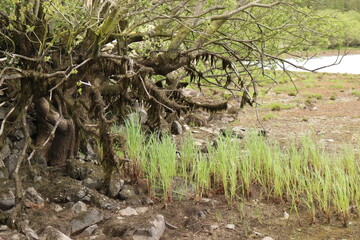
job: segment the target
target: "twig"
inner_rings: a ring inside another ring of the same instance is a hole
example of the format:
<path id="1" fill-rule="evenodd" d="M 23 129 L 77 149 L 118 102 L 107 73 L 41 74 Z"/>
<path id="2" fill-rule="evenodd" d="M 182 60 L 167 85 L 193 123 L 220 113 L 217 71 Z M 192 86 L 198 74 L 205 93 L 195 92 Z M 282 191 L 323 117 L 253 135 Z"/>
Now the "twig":
<path id="1" fill-rule="evenodd" d="M 2 122 L 0 129 L 0 136 L 2 135 L 4 130 L 5 124 L 8 118 L 12 113 L 15 109 L 15 107 L 13 107 L 5 116 Z"/>
<path id="2" fill-rule="evenodd" d="M 22 207 L 23 193 L 22 185 L 20 176 L 19 175 L 19 170 L 22 163 L 26 155 L 27 150 L 30 142 L 29 129 L 29 128 L 26 121 L 27 111 L 29 105 L 32 99 L 32 95 L 31 97 L 28 105 L 25 106 L 24 111 L 23 113 L 22 111 L 22 116 L 23 132 L 26 137 L 24 146 L 20 156 L 19 156 L 15 169 L 13 173 L 13 176 L 15 184 L 15 195 L 16 205 L 9 219 L 9 222 L 11 226 L 15 227 L 17 218 L 20 213 Z"/>

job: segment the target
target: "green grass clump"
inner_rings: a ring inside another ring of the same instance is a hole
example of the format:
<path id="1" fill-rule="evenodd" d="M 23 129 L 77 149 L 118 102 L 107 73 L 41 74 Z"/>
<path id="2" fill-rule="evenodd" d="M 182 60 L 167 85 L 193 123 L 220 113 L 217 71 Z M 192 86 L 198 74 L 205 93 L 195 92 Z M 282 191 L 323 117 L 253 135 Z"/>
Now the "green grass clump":
<path id="1" fill-rule="evenodd" d="M 269 113 L 265 113 L 262 117 L 262 120 L 265 121 L 269 121 L 269 120 L 277 118 L 277 115 L 271 112 L 267 112 Z"/>
<path id="2" fill-rule="evenodd" d="M 353 90 L 352 89 L 351 94 L 356 97 L 360 97 L 360 90 Z"/>
<path id="3" fill-rule="evenodd" d="M 274 102 L 272 103 L 266 104 L 262 106 L 262 108 L 267 109 L 271 109 L 273 111 L 279 111 L 281 110 L 294 108 L 294 105 L 290 104 L 286 104 L 278 102 Z"/>
<path id="4" fill-rule="evenodd" d="M 139 125 L 130 123 L 126 127 L 125 131 L 130 142 L 127 147 L 128 156 L 139 160 L 130 163 L 141 168 L 141 177 L 147 179 L 151 196 L 170 201 L 174 192 L 174 178 L 181 178 L 185 184 L 194 184 L 197 197 L 216 192 L 223 192 L 230 205 L 251 198 L 255 185 L 261 192 L 261 196 L 278 202 L 289 203 L 293 211 L 306 208 L 311 215 L 311 222 L 315 222 L 320 216 L 329 222 L 334 213 L 342 219 L 344 227 L 349 223 L 351 206 L 360 206 L 360 175 L 359 156 L 352 145 L 342 145 L 339 150 L 331 152 L 308 135 L 302 136 L 298 141 L 292 140 L 285 148 L 277 141 L 258 136 L 257 132 L 247 134 L 243 140 L 236 139 L 229 131 L 218 137 L 213 144 L 208 144 L 206 153 L 201 152 L 190 134 L 186 135 L 180 144 L 180 156 L 176 156 L 177 147 L 171 136 L 165 135 L 160 138 L 151 134 L 146 142 L 146 137 L 139 129 Z M 135 147 L 135 143 L 140 143 L 142 147 Z"/>

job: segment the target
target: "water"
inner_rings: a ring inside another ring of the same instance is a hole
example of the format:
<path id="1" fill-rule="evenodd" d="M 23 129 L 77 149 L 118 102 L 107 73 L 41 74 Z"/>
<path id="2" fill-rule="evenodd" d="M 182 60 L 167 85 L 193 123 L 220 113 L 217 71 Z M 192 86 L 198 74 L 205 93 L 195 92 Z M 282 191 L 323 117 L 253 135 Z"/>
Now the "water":
<path id="1" fill-rule="evenodd" d="M 360 54 L 354 55 L 347 55 L 343 57 L 339 56 L 329 56 L 313 58 L 309 60 L 305 60 L 287 59 L 288 61 L 292 63 L 306 68 L 312 70 L 319 69 L 315 71 L 318 72 L 337 73 L 360 74 Z M 285 68 L 290 71 L 306 71 L 302 69 L 295 68 L 289 64 L 285 64 Z M 330 67 L 321 68 L 325 66 L 329 66 Z"/>

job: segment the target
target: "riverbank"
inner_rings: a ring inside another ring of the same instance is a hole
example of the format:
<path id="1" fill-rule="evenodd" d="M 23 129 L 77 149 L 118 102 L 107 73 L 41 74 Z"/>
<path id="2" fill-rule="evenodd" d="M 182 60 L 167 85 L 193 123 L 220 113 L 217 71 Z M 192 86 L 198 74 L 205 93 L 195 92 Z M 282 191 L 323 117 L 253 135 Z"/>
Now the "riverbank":
<path id="1" fill-rule="evenodd" d="M 360 54 L 360 48 L 341 48 L 339 49 L 326 49 L 320 50 L 316 52 L 296 52 L 290 55 L 290 54 L 285 57 L 288 58 L 293 58 L 294 56 L 305 57 L 320 57 L 329 56 L 346 55 L 344 54 L 349 55 Z"/>

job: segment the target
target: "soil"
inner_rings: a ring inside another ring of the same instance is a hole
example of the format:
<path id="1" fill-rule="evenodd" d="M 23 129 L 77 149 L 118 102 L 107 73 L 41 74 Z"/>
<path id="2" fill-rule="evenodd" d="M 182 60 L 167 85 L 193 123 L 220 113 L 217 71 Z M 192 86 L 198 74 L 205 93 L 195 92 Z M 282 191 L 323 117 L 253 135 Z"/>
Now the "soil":
<path id="1" fill-rule="evenodd" d="M 353 144 L 358 151 L 360 146 L 360 97 L 355 92 L 360 90 L 359 81 L 360 75 L 315 73 L 313 77 L 316 85 L 306 89 L 303 79 L 294 80 L 300 91 L 296 96 L 289 96 L 286 92 L 276 93 L 271 90 L 259 101 L 260 105 L 258 109 L 247 107 L 236 114 L 231 115 L 234 119 L 227 124 L 216 120 L 210 121 L 208 125 L 222 127 L 240 126 L 246 129 L 253 128 L 260 129 L 264 127 L 267 131 L 267 136 L 278 140 L 284 144 L 290 139 L 297 139 L 303 134 L 312 134 L 318 142 L 324 144 L 331 150 L 335 149 L 343 144 Z M 303 208 L 298 215 L 290 210 L 286 204 L 278 204 L 273 201 L 261 200 L 255 197 L 249 202 L 235 206 L 229 206 L 224 199 L 218 196 L 214 198 L 220 202 L 219 206 L 212 208 L 208 208 L 208 217 L 200 223 L 194 221 L 190 225 L 184 226 L 188 218 L 184 212 L 190 208 L 204 206 L 193 201 L 171 203 L 163 213 L 173 225 L 177 225 L 180 229 L 167 231 L 162 239 L 263 239 L 266 235 L 278 240 L 287 240 L 292 239 L 311 240 L 360 239 L 360 222 L 357 215 L 353 215 L 348 227 L 344 228 L 339 220 L 335 219 L 329 224 L 324 222 L 324 218 L 319 215 L 316 224 L 311 224 L 311 217 Z M 276 111 L 261 107 L 274 102 L 294 106 L 289 109 Z M 212 135 L 198 127 L 194 134 L 197 138 L 210 139 Z M 213 231 L 208 231 L 207 227 L 212 224 L 217 224 L 219 228 Z M 235 230 L 226 229 L 225 224 L 235 224 Z M 218 114 L 218 119 L 230 118 L 227 114 Z M 284 210 L 291 214 L 288 219 L 284 219 Z M 262 120 L 268 114 L 272 115 L 271 119 Z"/>

